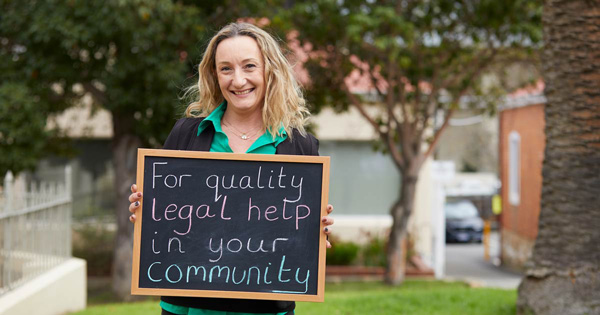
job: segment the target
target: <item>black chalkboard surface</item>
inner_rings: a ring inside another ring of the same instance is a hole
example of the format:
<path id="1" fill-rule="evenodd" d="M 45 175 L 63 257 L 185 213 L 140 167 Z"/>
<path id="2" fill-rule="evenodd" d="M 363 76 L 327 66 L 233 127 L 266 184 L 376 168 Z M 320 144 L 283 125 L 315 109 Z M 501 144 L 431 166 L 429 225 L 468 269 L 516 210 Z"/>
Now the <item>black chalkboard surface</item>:
<path id="1" fill-rule="evenodd" d="M 135 223 L 132 282 L 132 294 L 312 301 L 324 301 L 325 239 L 320 218 L 326 214 L 329 179 L 329 157 L 273 155 L 239 154 L 139 149 L 138 160 L 137 185 L 143 193 L 142 207 L 136 213 L 137 219 Z"/>

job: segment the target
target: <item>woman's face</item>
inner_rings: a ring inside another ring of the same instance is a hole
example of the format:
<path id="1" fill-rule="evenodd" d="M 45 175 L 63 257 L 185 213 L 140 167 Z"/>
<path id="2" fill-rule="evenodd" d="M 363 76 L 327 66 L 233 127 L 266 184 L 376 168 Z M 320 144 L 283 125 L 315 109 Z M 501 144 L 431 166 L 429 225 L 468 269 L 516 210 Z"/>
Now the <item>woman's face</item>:
<path id="1" fill-rule="evenodd" d="M 265 95 L 264 72 L 264 66 L 263 57 L 257 43 L 253 38 L 246 36 L 238 36 L 223 40 L 217 47 L 215 56 L 216 70 L 219 85 L 221 92 L 228 104 L 228 109 L 232 109 L 241 113 L 249 113 L 261 109 Z"/>

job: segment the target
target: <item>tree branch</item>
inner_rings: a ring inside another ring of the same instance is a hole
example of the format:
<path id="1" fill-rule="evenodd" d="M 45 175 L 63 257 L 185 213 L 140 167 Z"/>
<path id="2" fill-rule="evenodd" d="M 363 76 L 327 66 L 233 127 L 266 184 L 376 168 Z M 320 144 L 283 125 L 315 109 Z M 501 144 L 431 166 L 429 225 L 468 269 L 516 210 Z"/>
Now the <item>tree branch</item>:
<path id="1" fill-rule="evenodd" d="M 423 162 L 427 157 L 429 157 L 435 148 L 443 132 L 447 127 L 449 125 L 449 121 L 452 116 L 454 112 L 454 109 L 449 109 L 442 125 L 434 134 L 433 140 L 426 151 L 422 156 L 420 161 L 418 161 L 419 164 Z"/>
<path id="2" fill-rule="evenodd" d="M 404 171 L 406 167 L 406 163 L 399 150 L 394 140 L 395 139 L 389 129 L 388 132 L 381 134 L 381 138 L 387 146 L 390 153 L 394 161 L 394 162 L 400 171 Z"/>
<path id="3" fill-rule="evenodd" d="M 419 121 L 419 112 L 422 107 L 420 106 L 421 102 L 420 83 L 422 79 L 422 74 L 420 70 L 421 64 L 421 54 L 419 50 L 419 43 L 414 48 L 413 52 L 416 57 L 417 68 L 416 66 L 417 71 L 415 83 L 414 106 L 413 111 L 414 115 L 416 115 L 411 123 L 413 130 L 417 128 L 417 125 Z"/>
<path id="4" fill-rule="evenodd" d="M 414 157 L 416 152 L 419 152 L 415 149 L 422 142 L 414 137 L 415 131 L 412 123 L 408 121 L 402 122 L 402 129 L 403 137 L 401 142 L 403 151 L 403 155 L 406 160 L 412 160 Z"/>
<path id="5" fill-rule="evenodd" d="M 449 123 L 449 120 L 454 112 L 452 108 L 447 111 L 447 114 L 442 125 L 439 129 L 435 131 L 434 135 L 433 140 L 429 146 L 425 153 L 421 158 L 423 160 L 430 156 L 433 151 L 438 143 L 442 133 L 446 128 Z M 497 50 L 492 47 L 490 51 L 490 55 L 486 57 L 479 58 L 479 62 L 472 68 L 472 72 L 467 72 L 466 76 L 468 80 L 472 80 L 479 75 L 484 68 L 493 60 L 497 52 Z M 463 88 L 458 94 L 451 102 L 455 104 L 460 104 L 460 100 L 466 93 L 469 88 Z M 424 127 L 419 134 L 418 138 L 422 137 L 422 132 L 428 124 L 428 120 L 431 118 L 428 114 L 423 122 Z M 428 111 L 433 107 L 434 111 L 436 106 L 432 106 L 436 102 L 431 102 L 433 103 L 428 104 Z M 446 89 L 449 85 L 446 84 L 439 88 L 441 89 Z M 458 80 L 459 76 L 454 77 L 453 82 Z M 418 163 L 422 163 L 424 161 L 418 161 Z"/>
<path id="6" fill-rule="evenodd" d="M 371 125 L 374 128 L 378 135 L 382 134 L 382 131 L 379 125 L 366 111 L 362 103 L 355 95 L 351 93 L 345 83 L 342 84 L 342 89 L 346 94 L 350 100 L 352 104 L 356 107 L 359 112 Z"/>
<path id="7" fill-rule="evenodd" d="M 388 119 L 389 124 L 388 125 L 388 130 L 392 129 L 391 122 L 393 122 L 397 126 L 399 125 L 399 121 L 396 116 L 394 112 L 396 101 L 395 97 L 394 88 L 396 86 L 397 78 L 400 75 L 395 71 L 397 70 L 391 57 L 391 55 L 388 59 L 388 74 L 387 78 L 388 88 L 386 102 L 387 110 L 389 118 Z"/>

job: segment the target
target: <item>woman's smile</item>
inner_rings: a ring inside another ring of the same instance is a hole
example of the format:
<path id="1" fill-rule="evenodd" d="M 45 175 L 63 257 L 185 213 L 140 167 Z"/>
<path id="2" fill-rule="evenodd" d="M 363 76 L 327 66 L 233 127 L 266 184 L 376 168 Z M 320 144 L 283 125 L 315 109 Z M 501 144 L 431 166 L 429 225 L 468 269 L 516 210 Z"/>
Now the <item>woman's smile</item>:
<path id="1" fill-rule="evenodd" d="M 232 91 L 232 93 L 238 96 L 244 96 L 250 93 L 256 89 L 252 88 L 250 89 L 239 91 Z"/>

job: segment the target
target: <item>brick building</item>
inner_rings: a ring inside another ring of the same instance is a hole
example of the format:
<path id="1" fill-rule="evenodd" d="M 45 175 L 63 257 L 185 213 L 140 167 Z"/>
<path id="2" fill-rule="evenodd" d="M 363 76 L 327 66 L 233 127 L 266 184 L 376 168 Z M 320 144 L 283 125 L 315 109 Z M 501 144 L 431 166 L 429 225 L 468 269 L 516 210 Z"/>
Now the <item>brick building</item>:
<path id="1" fill-rule="evenodd" d="M 544 113 L 545 99 L 542 94 L 543 88 L 543 83 L 539 83 L 534 88 L 520 91 L 510 96 L 506 105 L 500 110 L 499 135 L 499 157 L 500 179 L 502 183 L 501 191 L 503 210 L 500 216 L 501 246 L 501 260 L 504 265 L 513 269 L 522 270 L 526 261 L 530 258 L 538 231 L 538 219 L 540 211 L 542 182 L 542 166 L 544 157 L 545 139 L 544 127 L 545 123 Z"/>

